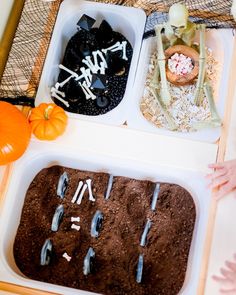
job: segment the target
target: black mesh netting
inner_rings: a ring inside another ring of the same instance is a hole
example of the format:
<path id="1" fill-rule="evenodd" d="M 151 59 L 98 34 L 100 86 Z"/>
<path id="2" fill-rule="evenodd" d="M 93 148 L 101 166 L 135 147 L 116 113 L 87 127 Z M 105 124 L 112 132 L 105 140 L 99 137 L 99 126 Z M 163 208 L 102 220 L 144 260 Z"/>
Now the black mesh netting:
<path id="1" fill-rule="evenodd" d="M 26 0 L 7 63 L 0 84 L 0 100 L 7 100 L 17 104 L 26 105 L 33 105 L 44 61 L 59 7 L 61 1 Z M 164 21 L 167 17 L 166 12 L 173 3 L 181 2 L 186 4 L 194 21 L 206 23 L 208 27 L 221 28 L 235 27 L 235 23 L 230 13 L 230 9 L 232 4 L 232 0 L 227 1 L 217 0 L 186 0 L 184 1 L 172 0 L 97 0 L 95 1 L 131 6 L 144 9 L 148 16 L 145 32 L 146 38 L 152 32 L 154 25 Z"/>
<path id="2" fill-rule="evenodd" d="M 39 0 L 26 0 L 24 6 L 20 20 L 13 42 L 1 81 L 0 86 L 0 100 L 9 100 L 14 99 L 13 103 L 27 105 L 33 105 L 34 97 L 35 97 L 45 57 L 53 28 L 56 18 L 60 3 L 60 1 L 50 2 Z"/>

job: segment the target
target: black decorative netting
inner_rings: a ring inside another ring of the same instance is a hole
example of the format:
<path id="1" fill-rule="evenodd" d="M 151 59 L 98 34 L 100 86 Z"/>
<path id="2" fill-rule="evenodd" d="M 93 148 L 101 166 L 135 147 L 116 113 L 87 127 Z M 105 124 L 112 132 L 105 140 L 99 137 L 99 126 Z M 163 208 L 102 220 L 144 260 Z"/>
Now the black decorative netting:
<path id="1" fill-rule="evenodd" d="M 33 105 L 44 61 L 54 25 L 59 7 L 61 1 L 50 2 L 39 0 L 26 0 L 24 6 L 18 27 L 17 28 L 13 42 L 2 78 L 0 84 L 0 100 L 10 101 L 15 104 L 28 105 Z"/>

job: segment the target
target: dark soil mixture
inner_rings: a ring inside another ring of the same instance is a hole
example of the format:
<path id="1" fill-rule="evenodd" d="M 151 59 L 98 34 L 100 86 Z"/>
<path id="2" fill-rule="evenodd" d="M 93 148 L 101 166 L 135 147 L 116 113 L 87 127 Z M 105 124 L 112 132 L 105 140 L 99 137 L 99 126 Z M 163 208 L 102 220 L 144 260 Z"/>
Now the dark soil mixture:
<path id="1" fill-rule="evenodd" d="M 109 177 L 108 173 L 94 173 L 55 166 L 43 170 L 35 177 L 27 192 L 20 222 L 14 244 L 14 255 L 16 263 L 23 274 L 32 279 L 104 294 L 120 295 L 125 294 L 140 295 L 138 294 L 173 295 L 178 294 L 184 282 L 188 258 L 196 216 L 195 205 L 190 194 L 180 186 L 173 184 L 162 183 L 155 212 L 150 209 L 155 184 L 150 181 L 142 181 L 118 176 L 114 177 L 110 198 L 106 201 L 104 197 Z M 93 194 L 97 200 L 94 202 L 89 201 L 87 190 L 80 205 L 70 203 L 80 180 L 84 181 L 88 178 L 92 179 Z M 102 211 L 104 218 L 99 237 L 94 239 L 90 235 L 90 229 L 92 217 L 98 209 Z M 40 266 L 40 259 L 41 249 L 46 239 L 51 239 L 53 246 L 53 254 L 49 266 Z M 60 199 L 56 194 L 58 179 L 65 170 L 69 176 L 69 184 L 64 199 Z M 95 256 L 92 273 L 85 276 L 83 272 L 83 260 L 90 246 L 95 250 Z M 60 204 L 64 204 L 64 215 L 58 231 L 52 233 L 51 228 L 52 218 L 56 208 Z M 139 254 L 144 254 L 143 278 L 140 284 L 136 283 L 136 272 Z M 148 234 L 146 246 L 140 247 L 140 241 L 147 218 L 151 219 L 152 225 Z M 80 217 L 80 231 L 71 229 L 71 217 Z M 66 252 L 73 258 L 69 262 L 61 256 Z"/>
<path id="2" fill-rule="evenodd" d="M 90 31 L 80 30 L 69 40 L 65 53 L 62 64 L 79 75 L 81 75 L 80 68 L 83 67 L 88 68 L 82 61 L 86 56 L 92 56 L 92 52 L 98 50 L 105 49 L 118 42 L 127 41 L 126 49 L 127 61 L 122 58 L 122 49 L 115 52 L 108 51 L 106 55 L 106 59 L 108 67 L 105 71 L 107 82 L 107 86 L 105 90 L 95 89 L 91 89 L 92 93 L 96 95 L 96 99 L 86 99 L 83 91 L 76 80 L 72 79 L 63 87 L 58 90 L 65 92 L 65 96 L 64 100 L 68 101 L 70 106 L 66 107 L 63 103 L 53 97 L 52 98 L 56 104 L 60 106 L 67 111 L 75 113 L 93 116 L 105 114 L 115 108 L 122 100 L 125 92 L 133 50 L 127 39 L 121 34 L 112 30 L 107 22 L 102 22 L 107 25 L 96 28 L 91 28 Z M 71 75 L 63 70 L 61 70 L 58 78 L 58 82 L 62 82 Z M 102 100 L 102 104 L 98 102 Z"/>

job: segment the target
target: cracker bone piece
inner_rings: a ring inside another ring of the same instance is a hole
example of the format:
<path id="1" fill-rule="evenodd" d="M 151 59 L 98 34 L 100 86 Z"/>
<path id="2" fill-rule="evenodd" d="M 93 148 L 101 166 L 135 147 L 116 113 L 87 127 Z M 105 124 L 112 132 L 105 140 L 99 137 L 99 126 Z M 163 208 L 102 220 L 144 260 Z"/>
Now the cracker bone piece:
<path id="1" fill-rule="evenodd" d="M 79 205 L 80 205 L 84 194 L 88 186 L 87 184 L 84 184 L 81 192 L 80 193 L 80 194 L 76 203 Z"/>
<path id="2" fill-rule="evenodd" d="M 92 180 L 91 179 L 87 179 L 86 181 L 88 188 L 89 196 L 89 200 L 94 202 L 95 201 L 97 200 L 93 197 L 92 189 L 92 185 L 91 184 Z"/>
<path id="3" fill-rule="evenodd" d="M 83 181 L 80 181 L 77 188 L 75 193 L 71 201 L 73 203 L 75 203 L 77 199 L 79 193 L 83 185 Z"/>
<path id="4" fill-rule="evenodd" d="M 79 225 L 75 225 L 74 222 L 71 226 L 71 228 L 76 230 L 79 231 L 80 230 L 80 226 Z"/>
<path id="5" fill-rule="evenodd" d="M 71 222 L 80 222 L 80 217 L 79 216 L 77 217 L 71 217 Z"/>
<path id="6" fill-rule="evenodd" d="M 70 256 L 65 252 L 62 256 L 64 258 L 65 258 L 69 263 L 72 257 Z"/>

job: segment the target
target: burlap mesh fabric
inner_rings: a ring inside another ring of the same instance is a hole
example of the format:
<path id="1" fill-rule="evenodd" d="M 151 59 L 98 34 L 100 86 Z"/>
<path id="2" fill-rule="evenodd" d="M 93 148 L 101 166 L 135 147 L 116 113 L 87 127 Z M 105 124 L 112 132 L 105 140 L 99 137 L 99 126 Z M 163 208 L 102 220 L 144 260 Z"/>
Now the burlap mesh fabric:
<path id="1" fill-rule="evenodd" d="M 61 1 L 50 2 L 46 2 L 39 0 L 26 0 L 24 6 L 18 27 L 14 38 L 13 43 L 8 59 L 1 81 L 0 88 L 0 98 L 15 98 L 23 96 L 31 98 L 35 97 L 44 61 L 54 25 L 59 7 Z"/>
<path id="2" fill-rule="evenodd" d="M 233 18 L 230 14 L 230 10 L 232 5 L 232 0 L 224 0 L 226 1 L 218 0 L 187 0 L 183 1 L 173 0 L 94 0 L 100 2 L 110 3 L 128 6 L 133 7 L 140 8 L 144 10 L 148 16 L 157 11 L 162 12 L 167 12 L 172 4 L 177 3 L 184 3 L 188 7 L 190 16 L 194 17 L 194 19 L 204 20 L 205 23 L 210 27 L 226 28 L 235 27 L 235 23 Z"/>
<path id="3" fill-rule="evenodd" d="M 178 2 L 186 4 L 192 16 L 197 16 L 203 18 L 213 18 L 221 22 L 229 22 L 233 25 L 234 24 L 232 16 L 230 16 L 230 9 L 232 4 L 232 0 L 224 0 L 226 1 L 218 0 L 187 0 L 183 1 L 173 0 L 94 0 L 100 2 L 110 3 L 140 8 L 144 9 L 147 15 L 148 15 L 155 11 L 160 11 L 164 12 L 168 11 L 169 7 L 173 4 Z"/>
<path id="4" fill-rule="evenodd" d="M 2 79 L 0 83 L 0 100 L 4 100 L 4 98 L 9 98 L 16 99 L 20 97 L 25 97 L 33 102 L 38 87 L 39 81 L 45 58 L 61 0 L 50 2 L 45 2 L 41 0 L 25 0 L 25 4 L 17 31 L 13 43 Z M 173 3 L 180 2 L 185 3 L 189 9 L 190 15 L 194 17 L 194 21 L 200 22 L 202 21 L 211 27 L 234 27 L 235 23 L 230 13 L 230 9 L 232 4 L 232 0 L 227 1 L 217 0 L 187 0 L 185 1 L 171 0 L 96 0 L 94 1 L 130 6 L 144 9 L 148 16 L 146 30 L 146 34 L 156 23 L 164 21 L 167 16 L 166 12 Z M 157 11 L 165 13 L 154 13 Z"/>

